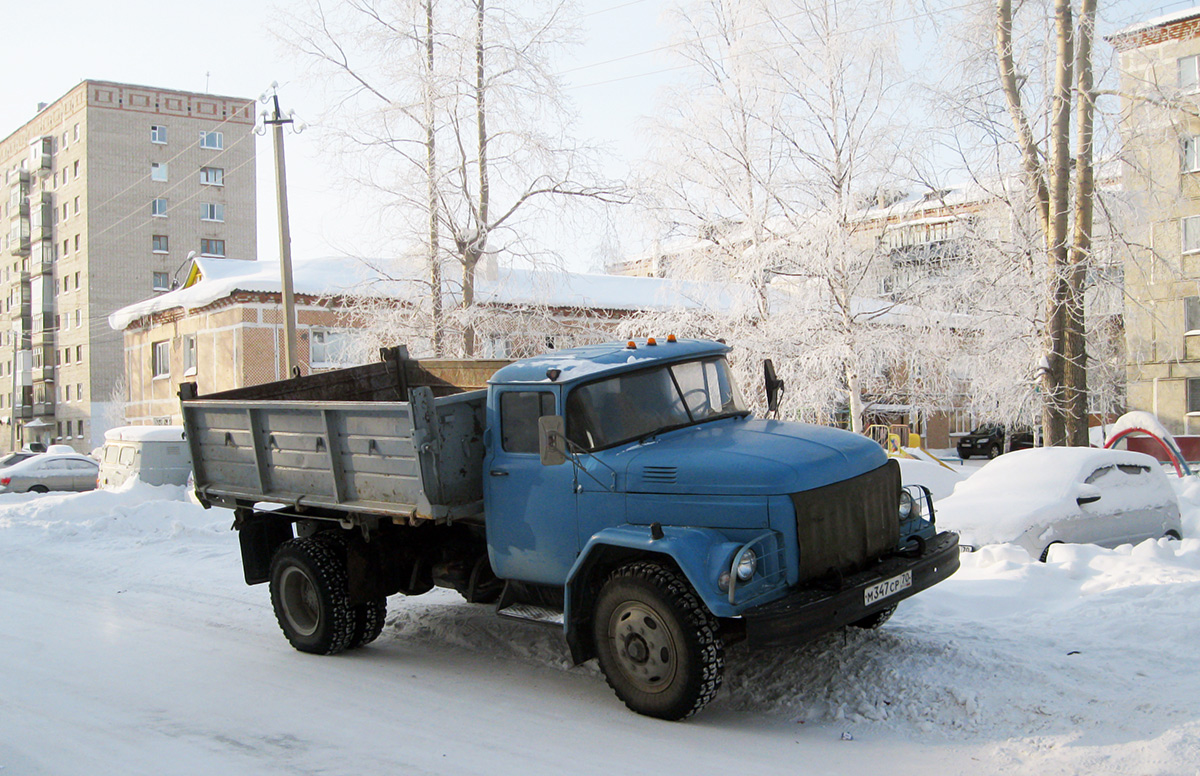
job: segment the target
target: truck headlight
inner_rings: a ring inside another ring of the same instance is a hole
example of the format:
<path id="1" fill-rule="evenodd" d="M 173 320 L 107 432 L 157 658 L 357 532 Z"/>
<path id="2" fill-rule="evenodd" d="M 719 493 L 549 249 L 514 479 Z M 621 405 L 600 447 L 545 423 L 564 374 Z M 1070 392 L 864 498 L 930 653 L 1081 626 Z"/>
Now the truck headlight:
<path id="1" fill-rule="evenodd" d="M 747 582 L 752 579 L 755 573 L 757 565 L 757 557 L 752 549 L 746 549 L 741 554 L 736 565 L 736 571 L 738 582 Z"/>
<path id="2" fill-rule="evenodd" d="M 911 494 L 906 490 L 901 490 L 900 494 L 899 509 L 899 517 L 901 521 L 909 519 L 912 514 L 914 503 Z"/>

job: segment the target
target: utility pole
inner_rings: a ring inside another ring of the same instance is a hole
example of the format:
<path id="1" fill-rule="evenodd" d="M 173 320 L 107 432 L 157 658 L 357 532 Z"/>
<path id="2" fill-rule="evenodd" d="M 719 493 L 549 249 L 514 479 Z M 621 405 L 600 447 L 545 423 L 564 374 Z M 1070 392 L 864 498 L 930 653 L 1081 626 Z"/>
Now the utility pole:
<path id="1" fill-rule="evenodd" d="M 291 259 L 290 230 L 287 200 L 283 134 L 283 125 L 293 123 L 291 116 L 282 117 L 278 97 L 273 84 L 271 98 L 273 102 L 273 116 L 266 118 L 264 113 L 264 124 L 272 126 L 279 226 L 281 289 L 285 330 L 285 364 L 288 377 L 298 377 L 300 373 L 296 344 L 296 326 Z"/>

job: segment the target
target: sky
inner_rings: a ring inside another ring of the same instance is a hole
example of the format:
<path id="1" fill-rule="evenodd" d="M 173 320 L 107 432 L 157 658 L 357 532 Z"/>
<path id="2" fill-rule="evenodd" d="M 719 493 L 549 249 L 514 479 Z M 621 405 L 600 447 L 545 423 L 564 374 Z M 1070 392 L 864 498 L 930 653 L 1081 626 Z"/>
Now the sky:
<path id="1" fill-rule="evenodd" d="M 159 0 L 55 0 L 51 15 L 44 4 L 13 0 L 5 7 L 6 40 L 0 51 L 0 69 L 5 75 L 0 111 L 0 135 L 7 135 L 33 117 L 38 102 L 51 102 L 87 78 L 253 98 L 277 81 L 282 108 L 311 123 L 325 110 L 316 91 L 306 88 L 302 63 L 274 35 L 280 16 L 301 4 L 242 0 L 208 0 L 202 3 L 164 3 Z M 670 31 L 664 13 L 673 0 L 581 0 L 582 44 L 561 60 L 561 74 L 579 114 L 577 136 L 602 148 L 605 171 L 616 176 L 635 163 L 642 149 L 646 118 L 654 112 L 656 92 L 679 74 L 669 56 Z M 374 228 L 361 203 L 330 183 L 341 175 L 328 148 L 322 148 L 317 132 L 289 134 L 285 140 L 293 256 L 318 257 L 374 250 L 377 244 L 364 233 Z M 259 259 L 278 258 L 278 240 L 270 134 L 257 139 Z M 1101 13 L 1121 25 L 1192 6 L 1193 1 L 1119 0 L 1101 4 Z M 559 247 L 569 269 L 586 270 L 594 263 L 593 241 L 585 237 Z"/>

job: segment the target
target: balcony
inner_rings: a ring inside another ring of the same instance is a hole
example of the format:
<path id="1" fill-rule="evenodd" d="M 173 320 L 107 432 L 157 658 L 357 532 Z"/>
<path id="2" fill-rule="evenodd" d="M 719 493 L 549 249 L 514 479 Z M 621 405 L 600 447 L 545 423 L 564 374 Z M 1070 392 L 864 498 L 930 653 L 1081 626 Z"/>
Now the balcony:
<path id="1" fill-rule="evenodd" d="M 32 406 L 32 415 L 35 417 L 46 417 L 53 418 L 55 414 L 55 406 L 52 400 L 41 402 L 34 402 Z"/>
<path id="2" fill-rule="evenodd" d="M 53 160 L 53 136 L 44 136 L 35 140 L 30 143 L 32 155 L 32 162 L 34 170 L 39 173 L 46 174 L 52 170 Z"/>
<path id="3" fill-rule="evenodd" d="M 27 256 L 30 251 L 30 221 L 26 218 L 22 218 L 13 221 L 9 236 L 9 252 L 15 256 Z"/>

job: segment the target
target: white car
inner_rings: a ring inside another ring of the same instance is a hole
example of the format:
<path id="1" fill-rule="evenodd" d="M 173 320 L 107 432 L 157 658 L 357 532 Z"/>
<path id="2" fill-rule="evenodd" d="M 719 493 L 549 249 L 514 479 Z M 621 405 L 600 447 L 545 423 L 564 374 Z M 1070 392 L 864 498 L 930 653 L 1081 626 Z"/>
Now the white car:
<path id="1" fill-rule="evenodd" d="M 1026 549 L 1030 555 L 1045 561 L 1051 545 L 1062 543 L 1090 543 L 1108 547 L 1162 537 L 1182 538 L 1180 511 L 1176 495 L 1158 461 L 1148 455 L 1120 450 L 1054 447 L 1016 451 L 993 460 L 955 488 L 953 494 L 936 503 L 939 525 L 960 532 L 960 547 L 969 552 L 985 544 L 1012 542 Z"/>
<path id="2" fill-rule="evenodd" d="M 99 465 L 94 459 L 74 453 L 45 452 L 0 470 L 0 493 L 67 491 L 87 491 L 95 488 Z"/>

